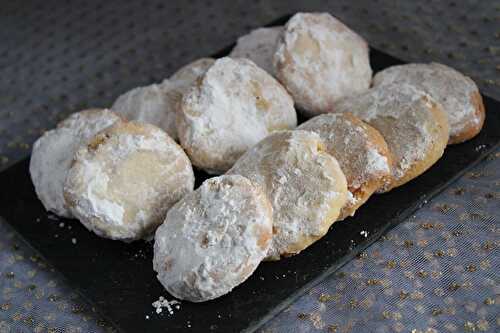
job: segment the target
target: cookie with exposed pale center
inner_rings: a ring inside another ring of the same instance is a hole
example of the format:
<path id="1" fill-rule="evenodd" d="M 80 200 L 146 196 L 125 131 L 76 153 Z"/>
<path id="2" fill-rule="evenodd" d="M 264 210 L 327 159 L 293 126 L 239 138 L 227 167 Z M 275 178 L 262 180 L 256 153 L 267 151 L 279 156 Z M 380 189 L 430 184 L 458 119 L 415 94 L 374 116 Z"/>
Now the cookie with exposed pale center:
<path id="1" fill-rule="evenodd" d="M 169 208 L 185 195 L 194 189 L 194 175 L 190 161 L 180 146 L 163 131 L 153 125 L 132 121 L 127 123 L 119 123 L 100 132 L 76 152 L 74 161 L 68 173 L 64 188 L 64 195 L 73 215 L 78 218 L 83 225 L 101 237 L 129 241 L 148 238 L 163 221 Z"/>
<path id="2" fill-rule="evenodd" d="M 297 118 L 292 99 L 285 89 L 270 75 L 251 61 L 247 59 L 226 57 L 217 60 L 190 91 L 184 95 L 181 102 L 177 120 L 177 127 L 181 145 L 186 151 L 194 165 L 211 173 L 222 173 L 229 169 L 240 156 L 249 148 L 274 131 L 293 128 L 297 125 Z"/>
<path id="3" fill-rule="evenodd" d="M 267 258 L 271 260 L 276 260 L 283 256 L 290 256 L 300 252 L 325 235 L 329 228 L 337 219 L 341 210 L 347 199 L 347 185 L 345 177 L 336 159 L 325 151 L 325 146 L 318 134 L 308 131 L 297 130 L 276 132 L 264 139 L 244 154 L 227 173 L 238 174 L 246 177 L 262 186 L 273 207 L 273 240 Z"/>
<path id="4" fill-rule="evenodd" d="M 441 105 L 428 94 L 412 85 L 402 84 L 390 84 L 376 87 L 358 95 L 344 99 L 335 104 L 335 111 L 341 113 L 352 113 L 379 131 L 384 138 L 394 159 L 393 176 L 390 182 L 379 191 L 386 191 L 398 186 L 402 185 L 421 174 L 429 168 L 442 156 L 449 137 L 449 127 L 446 114 Z"/>
<path id="5" fill-rule="evenodd" d="M 485 118 L 485 110 L 481 95 L 477 86 L 472 79 L 449 67 L 442 64 L 434 63 L 427 64 L 410 64 L 394 66 L 388 68 L 378 73 L 374 77 L 374 86 L 380 86 L 385 84 L 398 83 L 404 83 L 413 85 L 426 92 L 441 104 L 447 115 L 450 128 L 450 133 L 449 144 L 454 144 L 466 141 L 474 137 L 481 131 Z"/>
<path id="6" fill-rule="evenodd" d="M 275 27 L 270 27 L 260 28 L 253 30 L 248 34 L 238 38 L 236 45 L 228 56 L 235 58 L 246 58 L 251 60 L 258 66 L 275 77 L 275 71 L 273 63 L 273 57 L 276 51 L 277 43 L 279 38 L 284 30 L 283 26 L 277 26 Z"/>
<path id="7" fill-rule="evenodd" d="M 117 122 L 121 122 L 121 118 L 112 111 L 105 109 L 92 109 L 79 112 L 73 114 L 63 121 L 58 124 L 57 128 L 51 130 L 46 132 L 34 143 L 30 163 L 30 173 L 37 195 L 47 211 L 50 211 L 60 216 L 70 218 L 72 215 L 65 201 L 63 194 L 63 188 L 65 180 L 76 150 L 89 139 L 99 131 Z"/>
<path id="8" fill-rule="evenodd" d="M 327 152 L 336 158 L 346 178 L 349 192 L 348 199 L 341 212 L 339 219 L 354 215 L 355 211 L 377 190 L 390 182 L 392 171 L 392 157 L 386 142 L 378 131 L 350 113 L 330 113 L 317 116 L 300 125 L 297 129 L 312 131 L 318 134 L 324 142 Z"/>
<path id="9" fill-rule="evenodd" d="M 334 102 L 340 98 L 358 93 L 368 89 L 371 83 L 372 71 L 370 66 L 368 46 L 364 39 L 328 13 L 297 13 L 285 24 L 285 29 L 278 42 L 276 52 L 274 56 L 274 66 L 277 77 L 291 94 L 299 110 L 307 116 L 312 116 L 331 111 Z"/>
<path id="10" fill-rule="evenodd" d="M 195 302 L 201 302 L 216 298 L 229 292 L 248 278 L 266 255 L 270 245 L 272 234 L 272 207 L 261 187 L 244 177 L 236 175 L 226 175 L 208 179 L 195 191 L 187 195 L 170 209 L 164 223 L 158 228 L 155 238 L 153 266 L 159 280 L 169 293 L 178 298 Z"/>

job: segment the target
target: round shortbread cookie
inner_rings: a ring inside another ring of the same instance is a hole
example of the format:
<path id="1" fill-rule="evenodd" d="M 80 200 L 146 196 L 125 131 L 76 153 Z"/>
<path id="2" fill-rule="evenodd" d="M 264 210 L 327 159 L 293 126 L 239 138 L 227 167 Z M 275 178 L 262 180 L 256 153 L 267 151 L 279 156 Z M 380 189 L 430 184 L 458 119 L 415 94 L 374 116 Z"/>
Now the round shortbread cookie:
<path id="1" fill-rule="evenodd" d="M 318 134 L 325 144 L 326 152 L 334 156 L 337 160 L 347 180 L 348 191 L 348 199 L 341 211 L 339 219 L 354 215 L 355 211 L 377 190 L 390 181 L 392 170 L 392 158 L 386 142 L 380 133 L 375 129 L 349 113 L 330 113 L 315 117 L 300 125 L 297 129 L 312 131 Z"/>
<path id="2" fill-rule="evenodd" d="M 278 130 L 294 128 L 297 122 L 297 118 L 292 99 L 281 85 L 270 75 L 249 60 L 241 58 L 234 59 L 226 57 L 217 60 L 191 90 L 185 94 L 180 105 L 177 121 L 177 127 L 181 144 L 188 154 L 193 164 L 211 173 L 221 173 L 229 169 L 240 156 L 248 149 L 272 132 Z"/>
<path id="3" fill-rule="evenodd" d="M 30 163 L 30 173 L 37 195 L 47 211 L 50 211 L 60 216 L 70 218 L 72 215 L 64 200 L 63 191 L 64 182 L 75 152 L 81 144 L 85 142 L 98 132 L 103 129 L 121 120 L 119 116 L 107 109 L 92 109 L 74 113 L 65 120 L 58 124 L 57 128 L 48 131 L 34 143 Z"/>
<path id="4" fill-rule="evenodd" d="M 169 80 L 177 89 L 181 95 L 183 94 L 196 83 L 214 63 L 216 59 L 210 58 L 201 58 L 182 67 L 173 74 L 169 79 Z"/>
<path id="5" fill-rule="evenodd" d="M 147 86 L 135 88 L 118 97 L 112 106 L 111 109 L 130 120 L 136 120 L 154 125 L 162 129 L 170 135 L 174 140 L 177 139 L 177 133 L 175 125 L 175 100 L 169 91 L 173 89 L 171 84 L 167 79 L 161 84 L 154 84 Z"/>
<path id="6" fill-rule="evenodd" d="M 461 143 L 474 137 L 481 131 L 485 118 L 485 111 L 482 99 L 477 86 L 470 78 L 451 68 L 442 64 L 434 63 L 427 64 L 410 64 L 394 66 L 388 68 L 378 73 L 374 77 L 374 86 L 378 86 L 393 83 L 404 83 L 413 85 L 427 93 L 440 103 L 447 114 L 450 128 L 450 133 L 449 144 Z"/>
<path id="7" fill-rule="evenodd" d="M 130 241 L 148 237 L 164 219 L 169 208 L 182 197 L 194 189 L 194 176 L 191 164 L 183 150 L 163 131 L 153 125 L 132 121 L 127 123 L 119 123 L 100 132 L 76 152 L 74 161 L 66 179 L 64 190 L 66 201 L 72 212 L 85 227 L 102 237 Z"/>
<path id="8" fill-rule="evenodd" d="M 277 50 L 274 56 L 274 63 L 277 77 L 292 95 L 300 111 L 309 116 L 330 112 L 334 102 L 340 98 L 367 90 L 370 86 L 372 73 L 369 60 L 369 49 L 364 39 L 351 30 L 341 22 L 327 13 L 297 13 L 288 22 L 282 35 L 277 44 Z"/>
<path id="9" fill-rule="evenodd" d="M 169 293 L 178 298 L 196 302 L 206 301 L 224 295 L 243 282 L 253 273 L 268 251 L 272 235 L 272 207 L 260 186 L 241 176 L 233 175 L 212 178 L 207 180 L 195 191 L 187 195 L 169 210 L 165 222 L 158 228 L 155 238 L 153 266 L 159 280 Z"/>
<path id="10" fill-rule="evenodd" d="M 261 28 L 255 29 L 248 34 L 238 38 L 236 45 L 228 56 L 235 58 L 246 58 L 251 60 L 258 66 L 275 77 L 275 72 L 273 62 L 273 57 L 276 51 L 277 42 L 283 31 L 283 26 L 275 26 L 277 27 Z"/>
<path id="11" fill-rule="evenodd" d="M 147 86 L 135 88 L 117 98 L 111 109 L 131 120 L 136 120 L 154 125 L 162 129 L 176 141 L 178 137 L 175 121 L 178 104 L 184 94 L 209 67 L 213 64 L 214 60 L 210 58 L 202 58 L 183 67 L 170 78 L 165 80 L 160 84 L 154 84 Z"/>
<path id="12" fill-rule="evenodd" d="M 294 131 L 283 131 L 270 135 L 245 153 L 228 172 L 228 174 L 240 174 L 261 185 L 269 198 L 273 207 L 273 239 L 267 259 L 276 260 L 283 256 L 295 255 L 326 234 L 329 228 L 336 220 L 347 199 L 347 186 L 345 177 L 336 159 L 325 151 L 324 144 L 316 133 L 300 130 Z"/>
<path id="13" fill-rule="evenodd" d="M 446 115 L 441 106 L 429 95 L 413 86 L 404 84 L 392 84 L 377 87 L 361 94 L 344 99 L 335 104 L 334 108 L 336 112 L 344 113 L 349 112 L 367 122 L 381 133 L 387 143 L 394 159 L 393 176 L 390 183 L 380 191 L 386 191 L 405 183 L 421 174 L 434 164 L 442 156 L 449 137 L 449 127 Z"/>

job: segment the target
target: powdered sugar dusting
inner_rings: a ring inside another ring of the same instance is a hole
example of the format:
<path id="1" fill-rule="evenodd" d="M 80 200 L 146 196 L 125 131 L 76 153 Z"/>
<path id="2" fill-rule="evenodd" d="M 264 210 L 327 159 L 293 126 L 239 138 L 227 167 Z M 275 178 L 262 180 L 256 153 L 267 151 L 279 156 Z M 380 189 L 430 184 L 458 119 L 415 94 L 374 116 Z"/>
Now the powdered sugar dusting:
<path id="1" fill-rule="evenodd" d="M 394 177 L 397 180 L 405 176 L 410 169 L 418 162 L 425 160 L 429 152 L 442 136 L 447 134 L 448 128 L 440 128 L 433 112 L 443 112 L 437 103 L 427 94 L 414 86 L 405 84 L 392 84 L 373 88 L 366 92 L 340 101 L 334 105 L 334 111 L 342 113 L 349 112 L 366 121 L 380 132 L 386 141 L 395 159 Z"/>
<path id="2" fill-rule="evenodd" d="M 148 123 L 160 127 L 170 135 L 173 139 L 177 139 L 177 132 L 175 126 L 176 100 L 169 91 L 173 89 L 171 84 L 168 80 L 161 84 L 153 84 L 148 86 L 135 88 L 117 98 L 111 109 L 131 120 L 136 120 Z"/>
<path id="3" fill-rule="evenodd" d="M 263 28 L 259 28 L 252 31 L 250 33 L 239 38 L 236 45 L 229 55 L 231 57 L 236 58 L 240 57 L 250 59 L 258 66 L 275 77 L 275 71 L 273 63 L 273 57 L 276 50 L 277 42 L 283 31 L 283 26 L 277 26 L 279 27 Z"/>
<path id="4" fill-rule="evenodd" d="M 394 66 L 388 68 L 378 73 L 374 78 L 374 85 L 377 86 L 394 83 L 404 83 L 413 85 L 426 92 L 442 105 L 448 117 L 450 128 L 450 133 L 451 137 L 459 135 L 466 129 L 472 126 L 476 126 L 481 120 L 482 116 L 476 113 L 476 109 L 471 96 L 475 93 L 479 93 L 478 88 L 472 80 L 453 69 L 447 66 L 436 63 L 428 64 L 410 64 Z"/>
<path id="5" fill-rule="evenodd" d="M 346 204 L 343 210 L 343 217 L 353 214 L 357 207 L 366 201 L 370 195 L 390 177 L 391 171 L 390 163 L 388 158 L 389 152 L 387 145 L 381 135 L 373 128 L 352 115 L 347 113 L 330 113 L 317 116 L 300 125 L 297 129 L 312 131 L 318 134 L 324 142 L 326 151 L 337 159 L 346 177 L 351 199 Z"/>
<path id="6" fill-rule="evenodd" d="M 209 300 L 227 293 L 250 276 L 267 253 L 272 233 L 272 209 L 267 198 L 260 187 L 243 177 L 232 175 L 212 178 L 206 181 L 194 192 L 186 196 L 169 211 L 164 224 L 159 227 L 155 236 L 154 256 L 153 265 L 159 280 L 170 293 L 178 298 L 198 302 Z"/>
<path id="7" fill-rule="evenodd" d="M 367 159 L 369 168 L 375 171 L 378 171 L 383 173 L 390 174 L 390 170 L 389 163 L 387 157 L 387 156 L 382 155 L 377 149 L 373 148 L 369 148 L 367 151 Z"/>
<path id="8" fill-rule="evenodd" d="M 243 155 L 228 172 L 228 174 L 240 174 L 260 184 L 264 188 L 273 206 L 274 231 L 273 242 L 268 258 L 277 259 L 282 255 L 298 253 L 326 233 L 329 227 L 335 220 L 347 197 L 347 187 L 345 177 L 335 159 L 328 154 L 319 151 L 319 147 L 323 145 L 318 135 L 311 132 L 298 130 L 275 133 L 266 138 Z"/>
<path id="9" fill-rule="evenodd" d="M 351 95 L 368 89 L 370 85 L 372 72 L 369 61 L 367 44 L 362 38 L 328 13 L 297 13 L 287 23 L 282 37 L 278 42 L 274 60 L 277 76 L 290 92 L 294 98 L 295 102 L 309 115 L 313 115 L 328 112 L 334 102 L 341 97 Z"/>
<path id="10" fill-rule="evenodd" d="M 73 217 L 66 204 L 63 194 L 63 190 L 64 182 L 75 152 L 80 146 L 99 131 L 107 127 L 120 120 L 116 114 L 106 109 L 92 109 L 79 112 L 70 116 L 59 124 L 57 128 L 47 132 L 34 143 L 30 164 L 30 174 L 38 196 L 46 209 L 64 217 Z"/>
<path id="11" fill-rule="evenodd" d="M 113 126 L 100 133 L 90 141 L 88 145 L 81 148 L 76 152 L 74 164 L 68 174 L 65 186 L 65 195 L 73 213 L 87 228 L 104 237 L 128 241 L 141 238 L 147 238 L 162 221 L 168 208 L 194 187 L 194 175 L 188 158 L 179 146 L 165 133 L 152 125 L 131 122 Z"/>
<path id="12" fill-rule="evenodd" d="M 274 130 L 286 129 L 295 127 L 297 121 L 292 99 L 281 85 L 272 77 L 249 60 L 245 59 L 233 59 L 225 57 L 217 60 L 213 66 L 208 70 L 199 84 L 192 89 L 183 97 L 179 118 L 177 122 L 181 144 L 185 148 L 194 164 L 212 173 L 219 173 L 228 170 L 240 155 Z"/>
<path id="13" fill-rule="evenodd" d="M 178 70 L 169 78 L 169 82 L 173 84 L 181 94 L 185 93 L 188 89 L 192 87 L 195 82 L 203 76 L 206 72 L 214 63 L 216 59 L 210 58 L 200 58 L 182 67 Z"/>
<path id="14" fill-rule="evenodd" d="M 208 68 L 213 64 L 214 60 L 210 58 L 201 58 L 181 68 L 168 79 L 166 79 L 160 84 L 152 84 L 147 86 L 135 88 L 118 97 L 111 109 L 131 120 L 136 120 L 148 123 L 156 126 L 162 129 L 176 141 L 178 137 L 175 122 L 178 105 L 183 95 Z"/>

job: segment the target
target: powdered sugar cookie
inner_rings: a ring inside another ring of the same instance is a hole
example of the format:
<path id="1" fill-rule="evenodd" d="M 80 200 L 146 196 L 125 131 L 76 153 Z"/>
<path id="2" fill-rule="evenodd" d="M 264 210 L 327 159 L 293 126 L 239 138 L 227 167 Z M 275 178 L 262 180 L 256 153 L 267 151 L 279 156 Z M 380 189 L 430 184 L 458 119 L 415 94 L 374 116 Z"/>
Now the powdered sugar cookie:
<path id="1" fill-rule="evenodd" d="M 56 129 L 48 131 L 34 143 L 30 163 L 30 173 L 37 195 L 46 209 L 60 216 L 70 218 L 72 215 L 65 202 L 63 194 L 63 187 L 65 179 L 75 152 L 80 145 L 101 130 L 121 120 L 115 113 L 105 109 L 91 109 L 75 113 L 60 123 Z"/>
<path id="2" fill-rule="evenodd" d="M 136 120 L 154 125 L 162 129 L 170 135 L 174 140 L 177 139 L 177 131 L 175 125 L 175 111 L 176 95 L 173 93 L 174 87 L 170 81 L 166 80 L 161 84 L 154 84 L 147 86 L 135 88 L 118 97 L 111 109 L 131 120 Z"/>
<path id="3" fill-rule="evenodd" d="M 384 190 L 388 190 L 394 187 L 399 186 L 420 175 L 436 162 L 443 154 L 449 135 L 449 127 L 446 115 L 441 106 L 429 95 L 413 86 L 402 84 L 393 84 L 376 87 L 366 92 L 343 100 L 335 104 L 334 108 L 336 112 L 349 112 L 367 122 L 382 134 L 394 158 L 393 176 L 390 183 Z"/>
<path id="4" fill-rule="evenodd" d="M 209 69 L 198 83 L 183 97 L 177 119 L 177 127 L 181 144 L 188 154 L 193 164 L 211 173 L 222 173 L 231 167 L 236 160 L 249 148 L 273 131 L 292 128 L 296 126 L 297 120 L 292 98 L 288 94 L 284 88 L 271 76 L 249 60 L 240 58 L 234 59 L 226 57 L 217 60 Z"/>
<path id="5" fill-rule="evenodd" d="M 355 211 L 378 189 L 389 182 L 392 174 L 392 158 L 384 138 L 379 132 L 350 113 L 330 113 L 315 117 L 299 126 L 298 129 L 312 131 L 318 134 L 325 143 L 326 152 L 330 154 L 336 158 L 347 180 L 348 191 L 348 199 L 341 212 L 339 219 L 354 215 Z"/>
<path id="6" fill-rule="evenodd" d="M 183 196 L 194 189 L 194 174 L 189 160 L 183 151 L 166 133 L 152 125 L 133 121 L 128 123 L 119 123 L 104 130 L 95 136 L 75 153 L 75 159 L 66 179 L 64 190 L 66 201 L 72 212 L 87 228 L 102 237 L 130 241 L 148 237 L 163 220 L 168 209 Z"/>
<path id="7" fill-rule="evenodd" d="M 274 61 L 277 77 L 292 95 L 300 110 L 308 116 L 311 116 L 331 111 L 333 103 L 341 97 L 352 95 L 368 89 L 370 85 L 372 73 L 369 61 L 369 52 L 367 44 L 362 38 L 338 20 L 327 13 L 297 13 L 289 20 L 277 45 Z"/>
<path id="8" fill-rule="evenodd" d="M 176 141 L 178 137 L 175 122 L 178 104 L 182 96 L 209 67 L 213 64 L 214 60 L 210 58 L 202 58 L 183 67 L 169 78 L 165 80 L 160 84 L 153 84 L 148 86 L 135 88 L 117 98 L 111 109 L 131 120 L 136 120 L 154 125 L 162 129 Z"/>
<path id="9" fill-rule="evenodd" d="M 324 151 L 324 144 L 316 133 L 308 131 L 297 130 L 295 131 L 282 131 L 271 135 L 264 139 L 244 154 L 227 173 L 230 174 L 240 174 L 261 185 L 270 200 L 273 207 L 273 241 L 267 258 L 277 260 L 282 256 L 295 255 L 323 236 L 337 217 L 347 198 L 347 187 L 346 180 L 335 158 Z"/>
<path id="10" fill-rule="evenodd" d="M 214 63 L 216 59 L 210 58 L 201 58 L 182 67 L 173 74 L 169 79 L 170 83 L 171 81 L 174 86 L 176 86 L 181 95 L 187 91 L 192 85 L 196 83 Z"/>
<path id="11" fill-rule="evenodd" d="M 277 42 L 283 31 L 283 26 L 276 26 L 278 27 L 259 28 L 252 31 L 248 34 L 238 38 L 236 45 L 228 56 L 235 58 L 246 58 L 251 60 L 258 66 L 275 77 L 275 72 L 273 62 L 273 57 L 276 50 Z"/>
<path id="12" fill-rule="evenodd" d="M 428 64 L 410 64 L 394 66 L 388 68 L 378 73 L 374 77 L 374 85 L 377 86 L 393 83 L 405 83 L 413 85 L 426 92 L 442 105 L 443 109 L 447 114 L 450 127 L 450 135 L 449 144 L 454 144 L 463 142 L 470 139 L 479 133 L 483 125 L 485 117 L 485 111 L 482 98 L 476 85 L 470 78 L 447 66 L 436 63 Z"/>
<path id="13" fill-rule="evenodd" d="M 165 222 L 158 229 L 155 236 L 153 267 L 161 284 L 175 297 L 195 302 L 207 301 L 225 294 L 244 281 L 252 274 L 268 251 L 272 234 L 272 208 L 261 188 L 244 177 L 234 175 L 216 177 L 207 180 L 195 191 L 187 195 L 169 210 Z"/>

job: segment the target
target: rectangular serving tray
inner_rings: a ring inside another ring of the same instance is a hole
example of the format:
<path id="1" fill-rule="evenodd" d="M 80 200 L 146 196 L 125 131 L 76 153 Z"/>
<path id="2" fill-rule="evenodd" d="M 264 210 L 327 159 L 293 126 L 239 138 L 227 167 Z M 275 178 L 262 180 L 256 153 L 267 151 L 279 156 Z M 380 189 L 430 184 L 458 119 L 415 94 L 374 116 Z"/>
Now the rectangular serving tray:
<path id="1" fill-rule="evenodd" d="M 227 295 L 212 301 L 196 304 L 182 301 L 180 309 L 170 316 L 166 311 L 159 315 L 155 313 L 151 304 L 162 295 L 168 299 L 172 299 L 159 283 L 152 268 L 152 242 L 137 242 L 130 244 L 100 238 L 85 229 L 78 221 L 61 219 L 54 222 L 54 216 L 46 212 L 36 196 L 29 174 L 29 158 L 21 161 L 0 174 L 0 215 L 7 221 L 46 259 L 67 278 L 68 282 L 89 300 L 122 332 L 253 332 L 286 307 L 311 287 L 341 267 L 391 228 L 403 221 L 431 198 L 442 191 L 500 144 L 500 103 L 483 95 L 487 113 L 485 126 L 479 135 L 466 143 L 447 147 L 444 156 L 427 172 L 403 186 L 385 194 L 372 196 L 367 203 L 357 211 L 355 216 L 334 224 L 327 235 L 300 254 L 277 262 L 263 262 L 250 278 Z M 376 71 L 403 62 L 372 48 L 370 55 L 372 67 Z M 196 171 L 197 186 L 209 175 Z M 285 24 L 290 14 L 274 22 L 268 26 Z M 232 45 L 213 56 L 220 57 L 228 54 Z M 72 226 L 71 230 L 57 226 L 61 222 Z M 368 231 L 368 237 L 361 236 L 361 231 Z M 73 245 L 72 238 L 78 241 Z"/>

